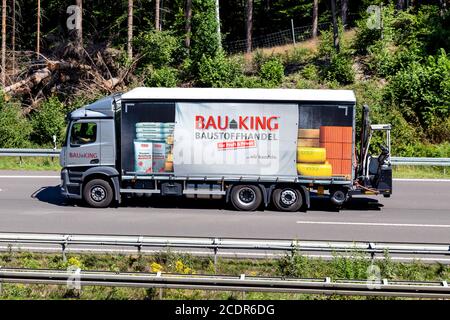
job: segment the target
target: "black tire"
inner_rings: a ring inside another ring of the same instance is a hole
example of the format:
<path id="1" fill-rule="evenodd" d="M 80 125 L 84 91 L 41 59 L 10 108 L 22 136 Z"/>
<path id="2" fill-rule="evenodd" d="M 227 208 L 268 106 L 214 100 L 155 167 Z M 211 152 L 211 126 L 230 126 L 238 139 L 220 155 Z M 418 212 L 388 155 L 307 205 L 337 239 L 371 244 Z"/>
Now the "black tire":
<path id="1" fill-rule="evenodd" d="M 263 198 L 262 193 L 259 187 L 252 185 L 237 185 L 232 188 L 231 193 L 231 202 L 233 206 L 236 210 L 243 211 L 253 211 L 259 208 L 262 202 Z"/>
<path id="2" fill-rule="evenodd" d="M 347 200 L 348 198 L 348 190 L 338 188 L 340 189 L 330 189 L 330 199 L 334 206 L 338 207 L 336 208 L 341 208 Z"/>
<path id="3" fill-rule="evenodd" d="M 281 211 L 290 212 L 294 212 L 298 211 L 302 208 L 304 201 L 302 193 L 300 190 L 293 188 L 285 187 L 287 188 L 278 188 L 273 191 L 272 196 L 272 200 L 277 210 Z"/>
<path id="4" fill-rule="evenodd" d="M 108 207 L 111 203 L 113 199 L 113 191 L 111 186 L 107 181 L 100 179 L 94 179 L 86 183 L 83 190 L 83 198 L 88 205 L 95 208 L 103 208 Z"/>

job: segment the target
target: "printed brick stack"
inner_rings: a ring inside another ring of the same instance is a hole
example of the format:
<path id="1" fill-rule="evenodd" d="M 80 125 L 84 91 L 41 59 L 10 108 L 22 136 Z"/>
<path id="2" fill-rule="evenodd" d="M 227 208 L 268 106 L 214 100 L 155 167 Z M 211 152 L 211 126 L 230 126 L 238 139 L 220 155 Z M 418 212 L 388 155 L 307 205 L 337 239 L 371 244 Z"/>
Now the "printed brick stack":
<path id="1" fill-rule="evenodd" d="M 341 175 L 350 176 L 352 173 L 352 132 L 352 127 L 326 126 L 320 126 L 320 147 L 326 149 L 327 161 L 332 165 L 332 175 Z"/>

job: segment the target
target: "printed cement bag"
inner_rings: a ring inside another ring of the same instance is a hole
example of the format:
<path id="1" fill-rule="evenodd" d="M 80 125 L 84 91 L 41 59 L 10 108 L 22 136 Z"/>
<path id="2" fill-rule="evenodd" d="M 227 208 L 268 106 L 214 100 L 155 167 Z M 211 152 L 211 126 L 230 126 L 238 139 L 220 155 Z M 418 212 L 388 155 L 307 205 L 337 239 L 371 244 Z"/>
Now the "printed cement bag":
<path id="1" fill-rule="evenodd" d="M 166 144 L 163 142 L 160 143 L 156 142 L 152 143 L 153 147 L 153 172 L 163 172 L 165 171 L 166 151 Z"/>
<path id="2" fill-rule="evenodd" d="M 147 174 L 153 172 L 153 144 L 149 142 L 142 141 L 134 141 L 135 157 L 135 173 Z"/>

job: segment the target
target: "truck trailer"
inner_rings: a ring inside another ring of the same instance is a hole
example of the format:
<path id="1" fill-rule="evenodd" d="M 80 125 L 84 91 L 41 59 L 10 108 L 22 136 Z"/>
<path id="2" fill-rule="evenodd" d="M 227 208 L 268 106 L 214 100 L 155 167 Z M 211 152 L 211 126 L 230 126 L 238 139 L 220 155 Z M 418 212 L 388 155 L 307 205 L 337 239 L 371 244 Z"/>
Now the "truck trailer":
<path id="1" fill-rule="evenodd" d="M 175 88 L 136 88 L 126 93 L 112 95 L 69 113 L 67 133 L 61 152 L 61 194 L 70 199 L 84 200 L 89 206 L 102 208 L 121 203 L 124 197 L 138 196 L 142 197 L 159 196 L 223 199 L 237 210 L 250 211 L 271 206 L 281 211 L 304 211 L 309 208 L 311 195 L 328 196 L 337 207 L 342 206 L 351 196 L 359 194 L 379 194 L 389 197 L 392 192 L 392 173 L 390 157 L 390 125 L 371 125 L 368 106 L 363 107 L 362 113 L 359 150 L 356 146 L 356 100 L 353 90 L 247 89 Z M 382 132 L 385 139 L 378 156 L 372 156 L 371 136 L 376 132 Z"/>

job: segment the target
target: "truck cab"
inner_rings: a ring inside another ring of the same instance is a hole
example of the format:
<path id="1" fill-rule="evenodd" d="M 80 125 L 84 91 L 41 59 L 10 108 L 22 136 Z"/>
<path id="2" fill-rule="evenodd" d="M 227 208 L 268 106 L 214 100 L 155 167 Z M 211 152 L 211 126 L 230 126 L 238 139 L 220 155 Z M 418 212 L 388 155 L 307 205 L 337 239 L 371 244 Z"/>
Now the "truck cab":
<path id="1" fill-rule="evenodd" d="M 119 200 L 119 174 L 116 168 L 116 153 L 115 120 L 114 111 L 117 107 L 119 95 L 107 97 L 72 112 L 67 115 L 68 124 L 66 138 L 60 154 L 61 176 L 61 192 L 63 196 L 73 199 L 84 199 L 91 205 L 95 205 L 109 199 L 114 200 Z M 94 186 L 91 189 L 85 187 L 90 185 Z"/>

